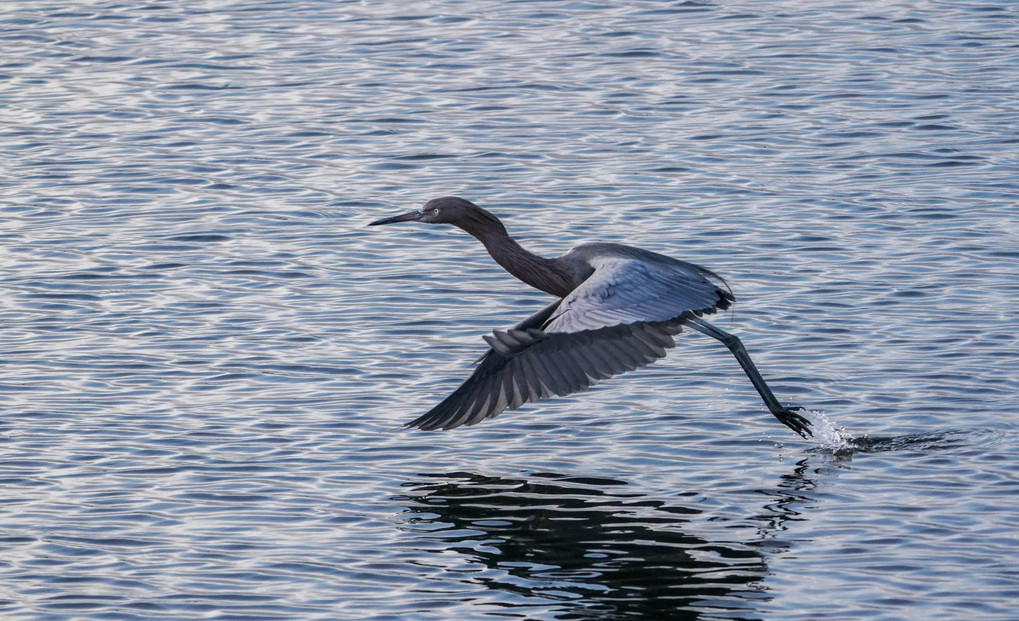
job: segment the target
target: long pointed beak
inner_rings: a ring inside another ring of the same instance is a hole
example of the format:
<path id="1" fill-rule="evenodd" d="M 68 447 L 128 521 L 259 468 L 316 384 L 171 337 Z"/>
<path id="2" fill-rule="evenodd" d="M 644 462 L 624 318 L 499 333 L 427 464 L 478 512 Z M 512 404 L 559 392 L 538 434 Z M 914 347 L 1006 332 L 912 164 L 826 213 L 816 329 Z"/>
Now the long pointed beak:
<path id="1" fill-rule="evenodd" d="M 377 220 L 369 223 L 368 226 L 382 225 L 408 221 L 419 221 L 424 214 L 425 213 L 419 210 L 415 210 L 406 213 Z"/>

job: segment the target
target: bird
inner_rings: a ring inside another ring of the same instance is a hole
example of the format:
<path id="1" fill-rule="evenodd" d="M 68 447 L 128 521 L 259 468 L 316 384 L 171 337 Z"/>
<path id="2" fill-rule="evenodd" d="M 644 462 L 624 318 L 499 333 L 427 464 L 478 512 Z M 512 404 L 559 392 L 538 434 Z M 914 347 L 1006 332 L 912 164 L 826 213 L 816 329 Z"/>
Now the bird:
<path id="1" fill-rule="evenodd" d="M 370 222 L 369 226 L 411 222 L 453 225 L 480 241 L 497 264 L 524 283 L 552 295 L 557 299 L 512 327 L 482 337 L 490 348 L 479 358 L 474 372 L 452 393 L 435 407 L 405 425 L 423 430 L 445 430 L 476 423 L 537 400 L 586 390 L 600 380 L 651 364 L 666 355 L 666 350 L 676 345 L 674 337 L 686 327 L 719 340 L 733 354 L 773 416 L 805 439 L 812 436 L 811 421 L 796 412 L 802 408 L 782 405 L 770 389 L 739 338 L 707 322 L 702 316 L 728 309 L 736 299 L 723 278 L 707 268 L 633 246 L 602 242 L 580 244 L 558 258 L 542 257 L 523 248 L 495 215 L 462 197 L 449 196 L 431 199 L 420 209 Z"/>

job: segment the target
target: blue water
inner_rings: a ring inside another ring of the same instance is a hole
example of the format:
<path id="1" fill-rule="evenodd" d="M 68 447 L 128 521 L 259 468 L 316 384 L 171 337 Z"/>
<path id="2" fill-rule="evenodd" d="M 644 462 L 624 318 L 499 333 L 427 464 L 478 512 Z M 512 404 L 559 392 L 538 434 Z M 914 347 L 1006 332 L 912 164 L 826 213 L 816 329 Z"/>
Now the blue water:
<path id="1" fill-rule="evenodd" d="M 0 612 L 4 619 L 1014 619 L 1019 593 L 1019 317 L 1019 4 L 993 1 L 791 2 L 299 2 L 7 3 L 0 13 Z M 431 434 L 400 428 L 456 388 L 484 347 L 481 334 L 510 326 L 549 301 L 508 276 L 466 234 L 436 227 L 363 225 L 449 193 L 468 197 L 501 216 L 523 245 L 551 257 L 582 241 L 625 242 L 703 264 L 728 278 L 739 303 L 716 323 L 741 337 L 781 400 L 803 406 L 824 433 L 815 441 L 802 440 L 771 418 L 728 351 L 699 334 L 683 334 L 668 359 L 573 397 L 543 401 L 470 428 Z"/>

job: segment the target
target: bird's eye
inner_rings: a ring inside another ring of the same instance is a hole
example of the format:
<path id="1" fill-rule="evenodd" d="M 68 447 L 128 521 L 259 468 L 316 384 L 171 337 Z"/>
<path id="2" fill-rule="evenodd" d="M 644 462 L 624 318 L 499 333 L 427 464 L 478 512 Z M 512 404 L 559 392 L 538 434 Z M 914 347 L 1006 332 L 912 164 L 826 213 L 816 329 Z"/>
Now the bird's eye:
<path id="1" fill-rule="evenodd" d="M 434 208 L 431 210 L 432 214 L 436 215 L 439 213 L 439 209 L 438 208 Z"/>

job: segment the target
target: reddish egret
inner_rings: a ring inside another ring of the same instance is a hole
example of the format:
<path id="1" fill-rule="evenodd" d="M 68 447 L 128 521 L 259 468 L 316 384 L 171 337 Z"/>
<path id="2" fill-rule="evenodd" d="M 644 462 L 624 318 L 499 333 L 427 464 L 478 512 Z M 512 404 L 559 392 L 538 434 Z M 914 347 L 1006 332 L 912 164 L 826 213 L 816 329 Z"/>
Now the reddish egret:
<path id="1" fill-rule="evenodd" d="M 812 435 L 809 421 L 794 411 L 802 408 L 781 406 L 738 338 L 706 322 L 701 316 L 728 308 L 735 299 L 731 293 L 718 285 L 725 280 L 706 268 L 638 248 L 610 243 L 593 243 L 577 246 L 561 257 L 550 259 L 533 254 L 520 246 L 493 214 L 459 197 L 442 197 L 427 202 L 422 209 L 370 222 L 370 226 L 412 221 L 456 226 L 479 240 L 497 263 L 522 282 L 557 297 L 556 301 L 507 330 L 483 337 L 490 347 L 471 376 L 450 396 L 408 425 L 426 430 L 470 425 L 526 403 L 585 390 L 602 379 L 647 365 L 666 355 L 666 349 L 675 346 L 674 336 L 686 326 L 719 340 L 731 351 L 776 419 L 804 437 Z"/>

